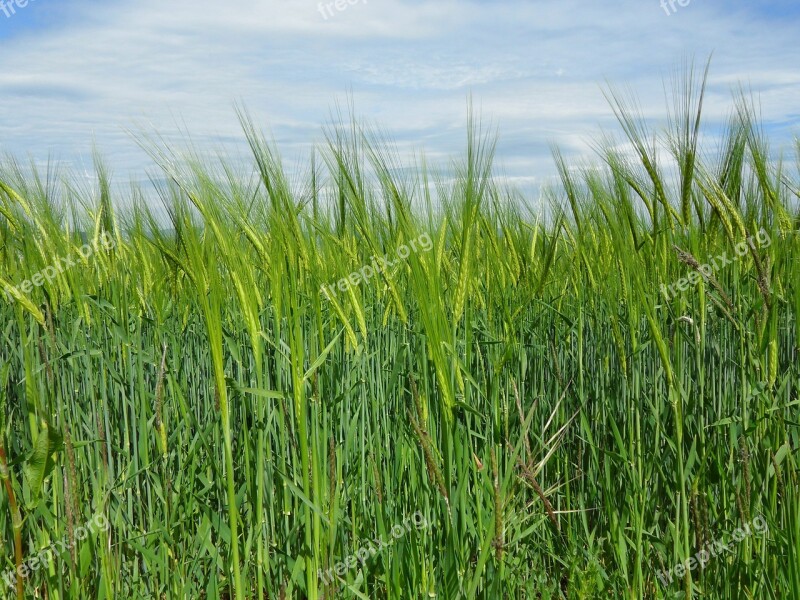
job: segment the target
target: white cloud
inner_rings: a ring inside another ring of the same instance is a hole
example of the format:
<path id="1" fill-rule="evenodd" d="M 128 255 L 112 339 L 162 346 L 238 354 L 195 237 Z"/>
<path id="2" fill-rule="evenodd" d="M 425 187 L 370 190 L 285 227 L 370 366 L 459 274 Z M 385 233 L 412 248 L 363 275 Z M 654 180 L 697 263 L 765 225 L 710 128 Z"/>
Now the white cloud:
<path id="1" fill-rule="evenodd" d="M 499 157 L 510 179 L 525 182 L 552 174 L 548 143 L 560 143 L 570 155 L 590 155 L 588 142 L 603 128 L 613 130 L 612 115 L 600 90 L 605 81 L 630 86 L 640 98 L 644 115 L 664 121 L 663 81 L 687 55 L 702 59 L 715 50 L 706 114 L 713 123 L 722 121 L 731 108 L 730 91 L 740 80 L 759 94 L 764 116 L 784 141 L 798 127 L 796 102 L 800 89 L 800 46 L 796 38 L 797 18 L 773 18 L 757 6 L 735 6 L 721 0 L 693 3 L 667 18 L 656 0 L 589 3 L 572 0 L 529 2 L 366 0 L 323 19 L 316 0 L 235 0 L 231 2 L 130 0 L 100 4 L 86 0 L 55 4 L 44 0 L 28 8 L 25 17 L 59 17 L 60 21 L 4 35 L 0 91 L 0 149 L 44 160 L 50 153 L 77 166 L 89 155 L 93 140 L 120 176 L 141 175 L 149 160 L 125 132 L 126 128 L 155 130 L 175 139 L 185 127 L 198 147 L 241 146 L 242 137 L 232 106 L 241 100 L 293 159 L 322 137 L 321 130 L 337 101 L 345 105 L 351 97 L 357 113 L 385 128 L 408 153 L 415 146 L 434 158 L 459 153 L 465 140 L 467 96 L 500 134 Z"/>

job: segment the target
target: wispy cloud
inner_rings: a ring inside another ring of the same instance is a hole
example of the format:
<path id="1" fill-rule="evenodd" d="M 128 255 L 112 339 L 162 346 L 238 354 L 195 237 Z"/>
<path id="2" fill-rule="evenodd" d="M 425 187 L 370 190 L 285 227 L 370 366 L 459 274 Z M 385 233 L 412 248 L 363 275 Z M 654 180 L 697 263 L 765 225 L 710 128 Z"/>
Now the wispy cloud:
<path id="1" fill-rule="evenodd" d="M 242 101 L 291 156 L 321 140 L 321 130 L 336 102 L 352 101 L 358 114 L 382 126 L 405 147 L 418 146 L 435 157 L 458 153 L 462 149 L 468 96 L 500 135 L 499 156 L 509 177 L 525 182 L 551 174 L 548 143 L 560 143 L 568 154 L 588 153 L 590 137 L 612 121 L 600 87 L 606 82 L 629 86 L 640 96 L 643 113 L 658 119 L 664 116 L 663 81 L 687 55 L 703 59 L 714 50 L 708 116 L 719 123 L 731 108 L 729 92 L 741 82 L 758 94 L 766 121 L 784 141 L 799 129 L 796 99 L 800 92 L 800 44 L 797 39 L 800 9 L 779 1 L 767 6 L 718 0 L 693 3 L 667 18 L 657 0 L 590 3 L 568 0 L 556 2 L 367 0 L 323 20 L 316 0 L 236 0 L 232 2 L 129 0 L 108 2 L 39 0 L 20 15 L 0 24 L 3 64 L 0 74 L 0 149 L 19 155 L 30 154 L 41 161 L 50 154 L 77 165 L 95 141 L 119 175 L 140 172 L 150 162 L 124 129 L 148 128 L 175 136 L 183 126 L 199 146 L 242 142 L 232 105 Z"/>

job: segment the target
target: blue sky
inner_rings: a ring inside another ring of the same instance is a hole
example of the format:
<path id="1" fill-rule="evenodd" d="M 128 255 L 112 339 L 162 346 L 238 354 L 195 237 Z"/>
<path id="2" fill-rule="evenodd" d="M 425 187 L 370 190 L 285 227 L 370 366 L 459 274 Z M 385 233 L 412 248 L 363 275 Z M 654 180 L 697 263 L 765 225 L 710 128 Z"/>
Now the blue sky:
<path id="1" fill-rule="evenodd" d="M 591 159 L 591 143 L 603 131 L 617 131 L 602 89 L 606 82 L 634 91 L 645 115 L 658 124 L 665 118 L 664 82 L 691 56 L 702 62 L 714 52 L 706 111 L 709 127 L 719 125 L 732 110 L 732 90 L 740 83 L 752 89 L 760 104 L 764 121 L 776 144 L 788 151 L 800 128 L 800 3 L 793 1 L 691 0 L 668 15 L 658 0 L 595 2 L 571 0 L 546 1 L 364 0 L 321 14 L 319 0 L 232 0 L 228 2 L 141 0 L 32 0 L 10 17 L 0 12 L 0 149 L 43 165 L 50 158 L 77 169 L 89 168 L 93 143 L 101 151 L 118 179 L 141 178 L 151 162 L 128 132 L 158 132 L 169 139 L 184 139 L 183 129 L 200 150 L 237 152 L 244 149 L 233 105 L 243 103 L 280 146 L 290 168 L 323 139 L 322 129 L 337 106 L 352 102 L 358 116 L 385 129 L 405 156 L 422 150 L 433 164 L 459 154 L 464 147 L 468 97 L 498 136 L 498 166 L 509 179 L 525 188 L 545 182 L 554 171 L 548 145 L 555 142 L 573 160 Z"/>

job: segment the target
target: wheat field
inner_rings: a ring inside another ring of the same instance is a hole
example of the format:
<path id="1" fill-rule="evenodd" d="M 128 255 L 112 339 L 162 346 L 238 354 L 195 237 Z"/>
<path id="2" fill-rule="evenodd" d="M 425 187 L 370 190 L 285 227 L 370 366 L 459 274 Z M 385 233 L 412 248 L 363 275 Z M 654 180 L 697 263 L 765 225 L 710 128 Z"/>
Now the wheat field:
<path id="1" fill-rule="evenodd" d="M 251 153 L 249 164 L 233 164 L 141 138 L 160 173 L 149 186 L 121 186 L 97 157 L 91 186 L 66 171 L 35 169 L 8 156 L 0 164 L 0 458 L 3 597 L 60 599 L 277 598 L 800 598 L 800 490 L 798 486 L 800 298 L 800 143 L 777 160 L 750 98 L 738 95 L 727 127 L 716 140 L 702 136 L 703 76 L 693 73 L 676 92 L 664 127 L 652 129 L 622 94 L 608 93 L 620 137 L 598 141 L 595 165 L 572 165 L 555 149 L 559 180 L 538 199 L 525 198 L 494 173 L 495 141 L 471 118 L 462 157 L 446 172 L 402 161 L 386 138 L 356 121 L 333 125 L 301 178 L 283 168 L 279 153 L 244 110 L 239 115 Z"/>

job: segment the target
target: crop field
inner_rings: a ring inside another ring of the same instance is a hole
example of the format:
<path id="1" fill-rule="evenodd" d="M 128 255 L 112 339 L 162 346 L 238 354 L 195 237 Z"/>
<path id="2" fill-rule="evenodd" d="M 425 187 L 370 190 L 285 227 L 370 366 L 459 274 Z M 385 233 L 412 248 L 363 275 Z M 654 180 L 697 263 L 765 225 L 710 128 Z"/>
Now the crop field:
<path id="1" fill-rule="evenodd" d="M 495 142 L 473 117 L 465 129 L 465 150 L 446 172 L 402 160 L 383 135 L 349 120 L 330 127 L 301 178 L 287 173 L 273 145 L 244 110 L 239 115 L 251 152 L 249 164 L 233 164 L 147 139 L 141 142 L 159 168 L 149 187 L 120 186 L 98 157 L 91 180 L 5 158 L 0 164 L 0 525 L 2 533 L 2 597 L 60 599 L 297 599 L 800 598 L 800 365 L 800 211 L 800 148 L 772 148 L 749 97 L 737 97 L 727 128 L 714 136 L 702 135 L 703 78 L 689 76 L 658 127 L 638 117 L 628 96 L 608 93 L 620 129 L 597 143 L 595 164 L 569 164 L 557 149 L 553 153 L 560 180 L 536 199 L 523 197 L 493 173 Z"/>

